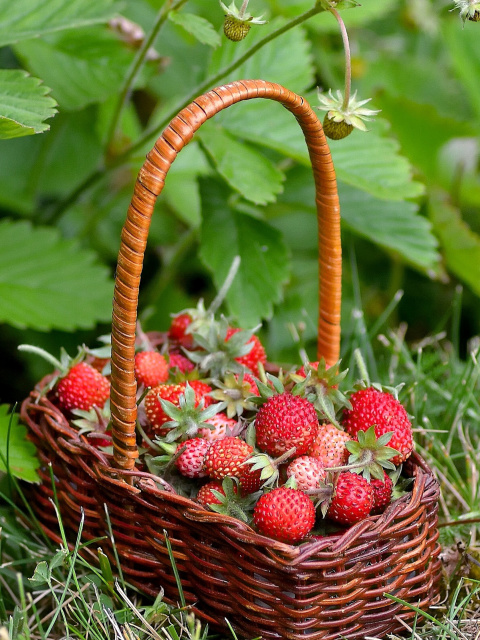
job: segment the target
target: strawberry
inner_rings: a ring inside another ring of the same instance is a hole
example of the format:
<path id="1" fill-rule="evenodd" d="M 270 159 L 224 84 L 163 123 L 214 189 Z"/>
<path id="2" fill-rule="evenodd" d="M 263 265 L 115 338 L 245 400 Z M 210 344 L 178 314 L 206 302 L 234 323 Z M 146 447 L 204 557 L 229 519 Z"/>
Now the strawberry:
<path id="1" fill-rule="evenodd" d="M 359 431 L 367 431 L 370 426 L 375 426 L 375 435 L 377 439 L 385 433 L 394 432 L 388 445 L 400 453 L 391 460 L 393 464 L 398 465 L 405 461 L 412 453 L 413 447 L 412 426 L 405 409 L 392 394 L 370 387 L 354 392 L 350 398 L 351 408 L 344 411 L 342 423 L 345 429 L 352 437 L 356 438 Z"/>
<path id="2" fill-rule="evenodd" d="M 251 26 L 250 22 L 238 19 L 230 15 L 226 15 L 224 22 L 224 27 L 223 25 L 224 35 L 230 40 L 236 42 L 243 40 L 248 34 L 250 30 Z"/>
<path id="3" fill-rule="evenodd" d="M 237 426 L 237 422 L 234 419 L 228 418 L 226 414 L 220 412 L 211 418 L 204 421 L 208 424 L 212 425 L 213 428 L 203 427 L 198 430 L 198 436 L 202 437 L 209 441 L 217 440 L 226 437 L 227 433 L 227 429 L 231 431 Z"/>
<path id="4" fill-rule="evenodd" d="M 169 369 L 178 369 L 182 374 L 190 373 L 194 368 L 194 364 L 185 356 L 181 354 L 175 353 L 170 353 L 168 357 L 168 363 Z"/>
<path id="5" fill-rule="evenodd" d="M 177 343 L 187 349 L 191 349 L 193 346 L 193 336 L 186 332 L 192 321 L 191 315 L 187 313 L 182 313 L 173 317 L 167 334 L 170 341 Z"/>
<path id="6" fill-rule="evenodd" d="M 302 377 L 305 378 L 307 374 L 305 370 L 305 365 L 302 365 L 300 369 L 296 372 L 297 375 Z M 309 368 L 315 370 L 317 369 L 320 363 L 319 361 L 315 361 L 313 362 L 309 362 L 308 365 Z"/>
<path id="7" fill-rule="evenodd" d="M 205 506 L 213 504 L 221 504 L 221 501 L 213 494 L 212 489 L 224 495 L 226 494 L 223 489 L 222 484 L 219 480 L 212 480 L 206 484 L 201 487 L 198 492 L 196 498 L 198 502 Z"/>
<path id="8" fill-rule="evenodd" d="M 374 503 L 372 511 L 372 514 L 378 514 L 382 513 L 391 500 L 393 485 L 392 479 L 384 472 L 384 481 L 372 477 L 371 483 L 373 490 Z"/>
<path id="9" fill-rule="evenodd" d="M 324 118 L 323 125 L 323 129 L 326 136 L 331 139 L 336 140 L 342 139 L 346 137 L 353 131 L 354 127 L 353 125 L 346 122 L 345 120 L 337 121 L 329 116 L 328 112 Z"/>
<path id="10" fill-rule="evenodd" d="M 260 340 L 256 335 L 252 335 L 246 344 L 252 346 L 249 352 L 245 355 L 236 357 L 235 360 L 250 370 L 257 376 L 259 375 L 259 371 L 258 367 L 260 363 L 265 365 L 266 359 L 266 355 L 265 350 Z M 227 329 L 226 338 L 227 342 L 233 335 L 241 330 L 238 328 L 231 327 Z"/>
<path id="11" fill-rule="evenodd" d="M 253 455 L 253 447 L 238 437 L 231 436 L 222 439 L 213 441 L 205 457 L 204 468 L 208 476 L 214 479 L 222 479 L 227 476 L 239 478 L 246 472 L 242 463 Z"/>
<path id="12" fill-rule="evenodd" d="M 307 456 L 300 456 L 294 460 L 288 465 L 286 473 L 288 477 L 295 477 L 297 488 L 303 491 L 318 489 L 320 481 L 325 481 L 326 473 L 322 464 L 318 458 Z"/>
<path id="13" fill-rule="evenodd" d="M 315 522 L 315 508 L 312 502 L 306 494 L 299 490 L 281 486 L 260 497 L 253 511 L 253 521 L 260 533 L 282 542 L 292 544 L 300 541 L 311 531 Z"/>
<path id="14" fill-rule="evenodd" d="M 349 526 L 367 517 L 371 512 L 374 502 L 374 493 L 372 485 L 362 476 L 349 472 L 342 472 L 338 477 L 335 488 L 333 497 L 330 503 L 327 513 L 328 518 L 338 523 Z"/>
<path id="15" fill-rule="evenodd" d="M 206 474 L 203 468 L 204 459 L 210 445 L 209 441 L 203 438 L 193 438 L 181 443 L 177 445 L 176 453 L 179 454 L 175 461 L 175 464 L 182 475 L 191 478 L 198 478 L 205 477 Z"/>
<path id="16" fill-rule="evenodd" d="M 80 362 L 70 368 L 67 374 L 59 380 L 56 389 L 56 397 L 61 408 L 68 411 L 79 409 L 84 411 L 88 411 L 94 406 L 102 408 L 109 396 L 110 390 L 110 381 L 90 365 L 84 362 Z"/>
<path id="17" fill-rule="evenodd" d="M 145 387 L 154 387 L 161 383 L 166 382 L 169 375 L 167 362 L 164 356 L 157 351 L 140 351 L 135 356 L 135 375 L 137 382 Z"/>
<path id="18" fill-rule="evenodd" d="M 314 407 L 307 399 L 293 395 L 287 392 L 283 392 L 269 397 L 259 410 L 255 420 L 256 435 L 258 447 L 270 455 L 276 457 L 295 447 L 297 456 L 305 454 L 311 446 L 318 423 L 317 415 Z"/>
<path id="19" fill-rule="evenodd" d="M 346 463 L 349 453 L 344 444 L 352 439 L 347 433 L 338 429 L 332 424 L 327 423 L 319 425 L 315 430 L 313 442 L 306 453 L 318 459 L 324 467 L 337 467 Z"/>
<path id="20" fill-rule="evenodd" d="M 161 405 L 160 399 L 166 400 L 178 405 L 180 396 L 185 392 L 185 383 L 179 384 L 161 384 L 149 390 L 146 395 L 144 400 L 146 416 L 151 427 L 156 431 L 160 431 L 163 425 L 171 419 L 164 411 Z"/>
<path id="21" fill-rule="evenodd" d="M 188 381 L 189 385 L 194 389 L 196 398 L 199 403 L 201 399 L 203 399 L 205 408 L 207 407 L 215 402 L 213 398 L 209 395 L 212 391 L 212 387 L 208 384 L 202 380 L 192 380 Z"/>

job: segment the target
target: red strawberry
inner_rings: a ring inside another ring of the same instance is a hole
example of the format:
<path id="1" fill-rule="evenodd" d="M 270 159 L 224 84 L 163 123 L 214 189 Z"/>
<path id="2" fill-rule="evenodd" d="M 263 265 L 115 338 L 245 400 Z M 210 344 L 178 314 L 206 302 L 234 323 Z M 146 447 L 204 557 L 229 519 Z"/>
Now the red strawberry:
<path id="1" fill-rule="evenodd" d="M 245 355 L 235 358 L 235 360 L 246 367 L 256 375 L 259 376 L 259 371 L 258 367 L 259 363 L 265 364 L 266 360 L 266 355 L 265 350 L 259 339 L 256 335 L 252 335 L 252 337 L 248 340 L 247 344 L 251 344 L 253 345 L 250 351 Z M 226 336 L 226 340 L 227 342 L 233 335 L 242 329 L 230 327 L 227 331 Z"/>
<path id="2" fill-rule="evenodd" d="M 315 430 L 318 425 L 317 415 L 314 406 L 306 399 L 299 396 L 295 396 L 287 392 L 271 396 L 258 411 L 255 421 L 256 434 L 258 447 L 273 457 L 278 457 L 292 448 L 296 447 L 295 455 L 304 455 L 309 449 L 313 441 Z"/>
<path id="3" fill-rule="evenodd" d="M 204 406 L 207 407 L 216 401 L 208 394 L 212 391 L 212 387 L 202 380 L 192 380 L 188 381 L 189 385 L 194 389 L 196 398 L 198 403 L 203 397 Z"/>
<path id="4" fill-rule="evenodd" d="M 370 426 L 375 426 L 375 434 L 377 438 L 386 433 L 393 432 L 392 438 L 387 445 L 399 451 L 399 455 L 392 458 L 393 464 L 398 465 L 407 459 L 411 454 L 413 447 L 412 426 L 405 409 L 395 397 L 389 393 L 380 391 L 371 387 L 354 392 L 350 398 L 352 409 L 344 411 L 342 424 L 348 433 L 355 438 L 359 431 L 367 431 Z"/>
<path id="5" fill-rule="evenodd" d="M 187 349 L 191 349 L 193 346 L 193 336 L 185 332 L 193 320 L 189 313 L 182 313 L 172 318 L 172 319 L 168 332 L 168 336 L 169 340 L 176 342 Z"/>
<path id="6" fill-rule="evenodd" d="M 333 496 L 326 516 L 335 522 L 349 526 L 367 517 L 370 513 L 374 504 L 373 489 L 372 485 L 362 476 L 349 472 L 345 472 L 339 474 Z"/>
<path id="7" fill-rule="evenodd" d="M 320 425 L 315 429 L 313 442 L 308 450 L 308 455 L 319 459 L 324 467 L 336 467 L 344 465 L 348 459 L 349 453 L 344 444 L 352 439 L 347 433 L 338 429 L 332 424 L 327 423 Z"/>
<path id="8" fill-rule="evenodd" d="M 306 494 L 299 490 L 285 487 L 279 487 L 260 497 L 254 509 L 253 516 L 253 521 L 258 530 L 263 534 L 279 541 L 292 544 L 300 541 L 311 531 L 315 522 L 315 507 Z"/>
<path id="9" fill-rule="evenodd" d="M 211 490 L 213 489 L 223 495 L 225 495 L 222 484 L 219 480 L 212 480 L 206 484 L 201 487 L 198 492 L 196 497 L 198 502 L 207 507 L 210 504 L 221 504 L 221 501 L 213 494 Z"/>
<path id="10" fill-rule="evenodd" d="M 217 440 L 226 437 L 227 433 L 227 429 L 232 430 L 237 426 L 237 422 L 233 419 L 229 418 L 223 413 L 218 413 L 210 419 L 205 420 L 205 422 L 213 426 L 213 428 L 203 427 L 198 430 L 198 435 L 203 438 L 209 441 Z"/>
<path id="11" fill-rule="evenodd" d="M 371 480 L 371 484 L 373 488 L 374 501 L 374 505 L 372 510 L 372 514 L 378 514 L 382 513 L 391 500 L 393 483 L 390 477 L 384 471 L 384 480 L 373 478 Z"/>
<path id="12" fill-rule="evenodd" d="M 294 476 L 297 484 L 297 488 L 303 491 L 317 489 L 321 481 L 325 480 L 326 473 L 322 464 L 318 458 L 307 456 L 300 456 L 291 462 L 288 467 L 286 472 L 288 477 Z"/>
<path id="13" fill-rule="evenodd" d="M 194 364 L 185 356 L 181 354 L 175 353 L 170 353 L 168 357 L 168 363 L 170 369 L 177 368 L 181 372 L 185 374 L 191 372 L 194 368 Z"/>
<path id="14" fill-rule="evenodd" d="M 56 390 L 56 394 L 60 407 L 68 411 L 78 409 L 89 411 L 94 405 L 102 409 L 109 396 L 110 390 L 110 381 L 90 365 L 84 362 L 80 362 L 72 367 L 64 377 L 59 380 Z"/>
<path id="15" fill-rule="evenodd" d="M 161 383 L 165 382 L 169 377 L 168 366 L 165 357 L 157 351 L 143 351 L 135 354 L 135 375 L 137 382 L 145 387 L 154 387 Z"/>
<path id="16" fill-rule="evenodd" d="M 253 447 L 238 437 L 231 436 L 222 439 L 213 441 L 205 457 L 204 468 L 209 477 L 220 480 L 227 476 L 239 478 L 245 473 L 245 468 L 242 463 L 253 455 Z"/>
<path id="17" fill-rule="evenodd" d="M 304 365 L 302 365 L 302 367 L 296 372 L 298 376 L 306 377 L 306 374 Z M 309 365 L 311 368 L 316 370 L 318 368 L 319 362 L 320 361 L 313 361 L 315 362 L 310 362 Z"/>
<path id="18" fill-rule="evenodd" d="M 194 438 L 178 444 L 176 451 L 177 453 L 183 449 L 182 453 L 176 458 L 175 463 L 181 474 L 190 478 L 198 478 L 205 477 L 206 474 L 203 468 L 204 459 L 210 444 L 205 438 Z"/>
<path id="19" fill-rule="evenodd" d="M 163 424 L 170 421 L 170 417 L 164 412 L 160 402 L 161 399 L 166 400 L 178 405 L 180 396 L 185 392 L 185 383 L 179 384 L 161 384 L 149 390 L 144 399 L 145 409 L 146 415 L 149 423 L 155 431 L 160 431 Z"/>

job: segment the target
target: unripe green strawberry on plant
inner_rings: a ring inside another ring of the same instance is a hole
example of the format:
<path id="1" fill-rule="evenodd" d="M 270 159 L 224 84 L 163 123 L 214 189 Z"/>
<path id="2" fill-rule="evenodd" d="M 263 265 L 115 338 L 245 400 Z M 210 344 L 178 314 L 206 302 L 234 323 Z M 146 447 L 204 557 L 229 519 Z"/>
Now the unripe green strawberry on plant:
<path id="1" fill-rule="evenodd" d="M 135 376 L 138 384 L 142 385 L 146 388 L 150 387 L 154 387 L 168 380 L 169 374 L 169 367 L 164 356 L 157 351 L 140 351 L 135 356 Z"/>
<path id="2" fill-rule="evenodd" d="M 327 511 L 327 517 L 332 520 L 340 524 L 350 526 L 366 518 L 370 513 L 374 504 L 374 491 L 372 486 L 363 476 L 349 472 L 344 472 L 339 474 L 334 489 L 334 493 Z"/>
<path id="3" fill-rule="evenodd" d="M 263 451 L 274 457 L 280 456 L 292 448 L 296 448 L 295 455 L 297 456 L 305 454 L 311 446 L 318 423 L 317 415 L 314 406 L 306 399 L 284 391 L 270 396 L 260 408 L 255 419 L 257 446 Z"/>
<path id="4" fill-rule="evenodd" d="M 350 396 L 351 409 L 344 410 L 342 424 L 345 429 L 353 438 L 357 437 L 359 431 L 367 431 L 371 426 L 375 426 L 375 434 L 377 438 L 387 433 L 393 433 L 388 445 L 400 453 L 390 460 L 394 465 L 398 465 L 405 461 L 411 454 L 413 450 L 412 426 L 405 409 L 393 395 L 387 392 L 381 391 L 373 387 L 369 387 L 355 392 Z"/>
<path id="5" fill-rule="evenodd" d="M 260 497 L 253 511 L 253 522 L 260 533 L 279 541 L 291 544 L 301 541 L 312 529 L 315 523 L 315 509 L 314 505 L 308 496 L 300 490 L 283 486 L 272 490 Z"/>
<path id="6" fill-rule="evenodd" d="M 206 476 L 204 469 L 204 458 L 210 446 L 210 442 L 202 437 L 198 438 L 193 438 L 177 444 L 175 464 L 182 475 L 191 478 L 201 478 Z"/>
<path id="7" fill-rule="evenodd" d="M 241 9 L 237 9 L 233 1 L 228 8 L 222 1 L 220 4 L 225 13 L 224 26 L 223 28 L 225 36 L 230 40 L 236 42 L 243 40 L 248 34 L 252 24 L 260 25 L 265 23 L 261 16 L 255 18 L 245 10 L 249 0 L 243 2 Z"/>
<path id="8" fill-rule="evenodd" d="M 79 409 L 86 412 L 96 406 L 102 409 L 110 394 L 110 381 L 96 369 L 84 361 L 87 353 L 85 348 L 80 349 L 76 357 L 72 359 L 62 348 L 61 353 L 61 360 L 57 359 L 43 349 L 30 345 L 19 345 L 18 350 L 33 353 L 40 356 L 52 364 L 56 370 L 44 392 L 52 392 L 52 396 L 62 410 L 69 411 Z"/>
<path id="9" fill-rule="evenodd" d="M 286 471 L 287 477 L 294 477 L 296 482 L 296 487 L 300 490 L 305 491 L 317 489 L 326 477 L 326 473 L 322 464 L 319 459 L 311 456 L 300 456 L 292 461 L 288 466 Z"/>

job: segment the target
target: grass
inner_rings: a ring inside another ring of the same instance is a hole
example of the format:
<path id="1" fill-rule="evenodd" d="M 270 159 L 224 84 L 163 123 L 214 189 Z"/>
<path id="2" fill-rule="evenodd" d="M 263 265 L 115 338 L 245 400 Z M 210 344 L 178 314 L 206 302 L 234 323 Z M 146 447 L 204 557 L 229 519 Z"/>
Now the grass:
<path id="1" fill-rule="evenodd" d="M 459 354 L 459 341 L 455 331 L 458 321 L 459 308 L 454 306 L 437 334 L 413 346 L 405 341 L 406 328 L 380 333 L 388 318 L 387 312 L 370 332 L 364 325 L 362 313 L 355 314 L 350 333 L 344 340 L 344 361 L 349 367 L 349 383 L 353 383 L 365 366 L 371 380 L 394 386 L 401 385 L 400 398 L 414 418 L 416 446 L 433 469 L 441 484 L 440 525 L 444 571 L 442 602 L 428 611 L 419 611 L 414 625 L 406 626 L 404 637 L 414 640 L 480 640 L 480 545 L 478 537 L 480 529 L 480 387 L 479 342 L 472 341 L 462 359 Z M 20 508 L 7 503 L 0 510 L 0 640 L 35 640 L 73 638 L 88 640 L 139 640 L 160 639 L 213 640 L 215 636 L 184 606 L 173 607 L 165 602 L 161 593 L 153 603 L 123 581 L 115 579 L 108 558 L 99 550 L 99 565 L 94 567 L 80 556 L 80 534 L 73 550 L 69 551 L 65 541 L 56 549 L 40 535 L 23 505 L 23 525 L 17 517 Z M 6 493 L 12 479 L 4 478 L 1 489 Z M 387 310 L 393 312 L 398 295 Z M 443 329 L 450 326 L 449 341 Z M 232 629 L 228 637 L 236 637 Z M 358 359 L 359 349 L 364 357 Z"/>

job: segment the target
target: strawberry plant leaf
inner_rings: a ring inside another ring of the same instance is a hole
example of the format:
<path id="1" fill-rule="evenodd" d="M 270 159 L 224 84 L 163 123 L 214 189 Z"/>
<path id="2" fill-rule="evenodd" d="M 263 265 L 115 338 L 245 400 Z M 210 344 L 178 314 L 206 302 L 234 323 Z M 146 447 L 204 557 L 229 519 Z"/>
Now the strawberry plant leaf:
<path id="1" fill-rule="evenodd" d="M 44 330 L 55 328 L 66 330 L 91 327 L 101 321 L 108 321 L 111 316 L 111 302 L 113 287 L 106 268 L 97 264 L 93 253 L 80 248 L 76 242 L 61 238 L 57 230 L 46 228 L 34 228 L 28 223 L 5 220 L 0 223 L 0 321 L 19 327 L 28 327 Z"/>
<path id="2" fill-rule="evenodd" d="M 50 125 L 44 121 L 56 115 L 56 101 L 48 95 L 50 90 L 47 86 L 43 85 L 39 79 L 30 76 L 25 70 L 3 69 L 0 72 L 0 139 L 6 139 L 40 133 L 49 129 Z"/>
<path id="3" fill-rule="evenodd" d="M 436 196 L 431 200 L 429 208 L 429 216 L 440 239 L 449 270 L 470 286 L 476 294 L 480 296 L 480 236 L 471 229 L 462 219 L 460 211 L 440 196 Z"/>
<path id="4" fill-rule="evenodd" d="M 226 187 L 212 180 L 206 180 L 201 182 L 201 192 L 204 214 L 201 230 L 201 241 L 200 256 L 205 265 L 212 271 L 215 284 L 220 287 L 235 256 L 241 256 L 241 265 L 226 297 L 230 311 L 238 320 L 241 326 L 252 327 L 259 323 L 262 318 L 271 317 L 273 310 L 273 304 L 280 301 L 282 293 L 282 286 L 288 277 L 289 267 L 288 252 L 280 233 L 263 221 L 231 209 L 228 203 L 230 192 Z"/>
<path id="5" fill-rule="evenodd" d="M 0 47 L 20 41 L 33 38 L 52 32 L 69 28 L 76 28 L 97 23 L 105 22 L 114 16 L 119 6 L 115 0 L 99 0 L 87 3 L 83 0 L 32 0 L 17 0 L 13 2 L 9 0 L 0 0 Z"/>
<path id="6" fill-rule="evenodd" d="M 458 29 L 458 22 L 454 21 L 444 22 L 444 33 L 445 39 L 454 69 L 463 83 L 463 87 L 470 100 L 471 105 L 476 112 L 478 118 L 480 115 L 480 93 L 478 89 L 478 79 L 480 71 L 480 53 L 478 45 L 478 31 L 477 24 L 466 20 L 463 29 Z"/>
<path id="7" fill-rule="evenodd" d="M 175 11 L 171 11 L 168 15 L 168 18 L 174 23 L 180 26 L 202 43 L 215 48 L 219 46 L 221 42 L 221 38 L 220 35 L 209 21 L 202 17 L 194 14 Z"/>
<path id="8" fill-rule="evenodd" d="M 264 204 L 275 201 L 276 195 L 282 191 L 282 183 L 285 177 L 283 173 L 268 159 L 249 146 L 239 141 L 221 127 L 208 121 L 203 126 L 200 133 L 202 142 L 213 161 L 219 173 L 228 183 L 232 188 L 242 194 L 244 198 L 256 204 Z"/>
<path id="9" fill-rule="evenodd" d="M 40 77 L 51 87 L 53 95 L 63 109 L 72 110 L 80 109 L 91 103 L 100 102 L 117 93 L 134 55 L 113 33 L 100 26 L 78 30 L 69 30 L 50 34 L 41 39 L 33 39 L 17 44 L 14 48 L 16 53 L 26 67 L 31 73 Z"/>
<path id="10" fill-rule="evenodd" d="M 7 473 L 7 459 L 9 472 L 15 477 L 28 482 L 35 482 L 39 481 L 39 477 L 36 471 L 40 465 L 36 455 L 36 449 L 34 445 L 26 439 L 27 430 L 25 426 L 19 423 L 19 414 L 11 413 L 9 405 L 4 404 L 0 406 L 0 470 Z"/>

